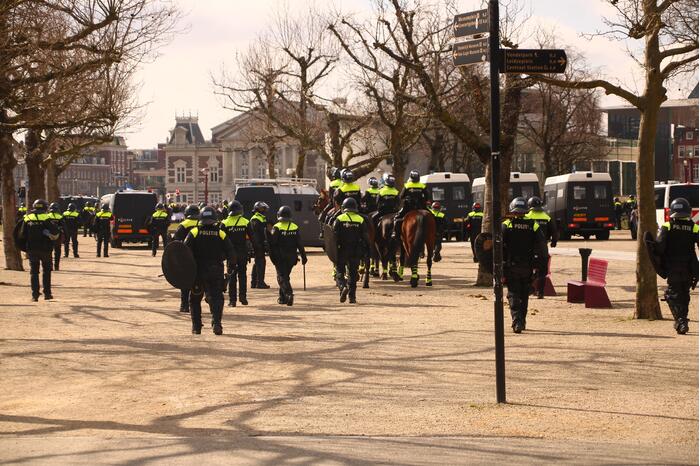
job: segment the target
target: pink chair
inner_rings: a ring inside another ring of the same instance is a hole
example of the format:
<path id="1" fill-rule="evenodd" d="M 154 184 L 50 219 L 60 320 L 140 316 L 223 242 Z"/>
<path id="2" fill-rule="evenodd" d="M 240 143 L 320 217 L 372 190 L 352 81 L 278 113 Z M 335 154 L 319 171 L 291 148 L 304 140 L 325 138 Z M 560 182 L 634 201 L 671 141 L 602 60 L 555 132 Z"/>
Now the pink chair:
<path id="1" fill-rule="evenodd" d="M 613 308 L 605 289 L 606 283 L 606 277 L 608 265 L 608 261 L 602 259 L 590 258 L 588 272 L 588 277 L 585 282 L 577 281 L 567 281 L 567 302 L 578 303 L 584 302 L 586 308 Z"/>

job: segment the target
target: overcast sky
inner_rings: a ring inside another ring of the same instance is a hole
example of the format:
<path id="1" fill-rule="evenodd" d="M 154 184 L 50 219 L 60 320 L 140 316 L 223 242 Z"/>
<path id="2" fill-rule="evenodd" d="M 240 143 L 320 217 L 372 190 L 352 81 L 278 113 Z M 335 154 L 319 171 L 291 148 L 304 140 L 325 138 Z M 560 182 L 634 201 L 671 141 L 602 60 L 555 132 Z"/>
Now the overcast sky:
<path id="1" fill-rule="evenodd" d="M 244 51 L 251 40 L 264 30 L 272 12 L 280 5 L 280 0 L 176 0 L 185 14 L 182 25 L 185 32 L 176 36 L 172 42 L 160 51 L 160 56 L 151 63 L 145 65 L 138 75 L 141 102 L 147 104 L 141 124 L 125 134 L 128 146 L 137 149 L 154 148 L 159 142 L 165 142 L 176 115 L 197 115 L 205 138 L 211 138 L 211 128 L 233 116 L 232 111 L 223 108 L 220 99 L 214 95 L 211 74 L 218 75 L 225 66 L 232 69 L 235 51 Z M 531 0 L 532 21 L 554 29 L 561 47 L 576 47 L 584 55 L 589 64 L 609 79 L 617 79 L 633 89 L 641 84 L 638 69 L 628 56 L 622 44 L 598 37 L 590 41 L 580 36 L 603 27 L 600 17 L 607 11 L 601 0 Z M 370 0 L 344 0 L 334 2 L 345 11 L 369 11 Z M 460 0 L 461 11 L 480 9 L 480 0 Z M 685 97 L 691 85 L 687 83 L 680 89 L 671 89 L 671 97 Z M 287 0 L 290 10 L 301 9 L 309 2 L 304 0 Z M 604 106 L 620 102 L 608 97 L 603 99 Z M 532 40 L 526 39 L 521 47 L 536 47 Z M 316 5 L 322 5 L 324 0 L 318 0 Z"/>

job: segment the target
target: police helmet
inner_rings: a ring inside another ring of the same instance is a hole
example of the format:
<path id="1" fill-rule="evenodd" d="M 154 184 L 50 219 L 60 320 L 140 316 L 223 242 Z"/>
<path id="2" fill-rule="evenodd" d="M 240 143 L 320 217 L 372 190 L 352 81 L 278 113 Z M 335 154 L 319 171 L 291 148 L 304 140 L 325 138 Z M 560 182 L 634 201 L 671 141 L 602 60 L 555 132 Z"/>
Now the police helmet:
<path id="1" fill-rule="evenodd" d="M 528 208 L 532 209 L 533 210 L 538 211 L 542 210 L 542 200 L 537 196 L 533 196 L 528 199 L 527 204 Z"/>
<path id="2" fill-rule="evenodd" d="M 193 219 L 195 219 L 199 217 L 200 211 L 199 207 L 196 205 L 192 204 L 187 206 L 184 212 L 186 218 Z"/>
<path id="3" fill-rule="evenodd" d="M 373 188 L 377 188 L 379 185 L 379 180 L 375 177 L 370 177 L 368 181 L 369 186 L 370 186 Z"/>
<path id="4" fill-rule="evenodd" d="M 107 211 L 109 211 L 109 204 L 105 203 L 106 204 L 102 204 L 101 209 L 106 212 Z"/>
<path id="5" fill-rule="evenodd" d="M 635 200 L 636 198 L 634 194 L 630 194 L 628 197 L 628 200 Z"/>
<path id="6" fill-rule="evenodd" d="M 161 202 L 157 203 L 155 207 L 156 207 L 157 210 L 161 210 L 165 208 L 163 203 L 159 203 Z"/>
<path id="7" fill-rule="evenodd" d="M 342 205 L 342 209 L 344 212 L 348 211 L 355 212 L 358 210 L 358 206 L 356 200 L 353 198 L 347 197 L 349 198 L 344 199 Z"/>
<path id="8" fill-rule="evenodd" d="M 390 174 L 386 174 L 385 176 L 384 183 L 387 186 L 391 187 L 395 187 L 396 181 L 395 177 L 394 176 Z"/>
<path id="9" fill-rule="evenodd" d="M 472 210 L 476 212 L 480 212 L 482 209 L 482 207 L 480 203 L 478 202 L 474 202 L 472 206 Z"/>
<path id="10" fill-rule="evenodd" d="M 267 211 L 269 207 L 266 203 L 261 201 L 257 201 L 254 205 L 254 211 L 258 212 L 263 213 Z"/>
<path id="11" fill-rule="evenodd" d="M 353 172 L 349 169 L 345 169 L 342 174 L 342 181 L 348 183 L 354 182 L 355 178 Z"/>
<path id="12" fill-rule="evenodd" d="M 338 169 L 335 167 L 330 167 L 328 170 L 328 179 L 332 181 L 338 178 Z"/>
<path id="13" fill-rule="evenodd" d="M 440 211 L 442 206 L 441 206 L 440 202 L 435 201 L 435 202 L 432 203 L 431 208 L 434 210 Z"/>
<path id="14" fill-rule="evenodd" d="M 67 210 L 72 212 L 76 210 L 76 205 L 72 202 L 68 204 L 67 209 Z"/>
<path id="15" fill-rule="evenodd" d="M 229 209 L 229 214 L 227 215 L 231 216 L 240 215 L 243 211 L 243 207 L 242 205 L 239 201 L 235 200 L 230 204 Z"/>
<path id="16" fill-rule="evenodd" d="M 524 214 L 528 211 L 526 198 L 522 197 L 515 197 L 511 202 L 509 206 L 509 211 L 514 214 L 518 215 L 519 214 Z"/>
<path id="17" fill-rule="evenodd" d="M 278 220 L 290 220 L 292 216 L 292 211 L 290 207 L 285 205 L 281 207 L 280 207 L 277 213 L 277 216 Z"/>
<path id="18" fill-rule="evenodd" d="M 52 202 L 49 207 L 49 211 L 52 212 L 60 212 L 60 206 L 58 203 L 54 202 Z"/>
<path id="19" fill-rule="evenodd" d="M 212 225 L 218 222 L 218 215 L 214 208 L 210 206 L 205 206 L 207 207 L 202 208 L 199 215 L 200 221 L 202 225 Z"/>
<path id="20" fill-rule="evenodd" d="M 613 200 L 615 202 L 619 202 L 619 197 L 614 197 Z"/>
<path id="21" fill-rule="evenodd" d="M 48 208 L 48 202 L 42 199 L 38 199 L 33 202 L 32 206 L 33 210 L 37 211 L 38 212 L 46 212 Z"/>
<path id="22" fill-rule="evenodd" d="M 93 207 L 94 205 L 95 204 L 91 201 L 87 201 L 85 204 L 85 206 L 89 207 Z"/>
<path id="23" fill-rule="evenodd" d="M 420 175 L 418 171 L 416 170 L 412 170 L 409 175 L 409 179 L 413 182 L 419 182 L 420 180 Z"/>
<path id="24" fill-rule="evenodd" d="M 687 199 L 683 198 L 677 198 L 672 201 L 670 206 L 671 218 L 676 218 L 689 217 L 691 214 L 691 208 L 689 203 Z"/>

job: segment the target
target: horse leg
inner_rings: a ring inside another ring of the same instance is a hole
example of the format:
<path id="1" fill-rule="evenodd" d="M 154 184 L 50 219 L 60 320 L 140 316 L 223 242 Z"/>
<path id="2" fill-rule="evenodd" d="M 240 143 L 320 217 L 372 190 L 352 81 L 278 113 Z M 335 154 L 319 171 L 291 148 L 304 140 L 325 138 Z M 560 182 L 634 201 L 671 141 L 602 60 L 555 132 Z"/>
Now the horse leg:
<path id="1" fill-rule="evenodd" d="M 411 275 L 410 284 L 412 288 L 413 288 L 417 287 L 419 279 L 418 270 L 418 264 L 411 266 Z"/>
<path id="2" fill-rule="evenodd" d="M 401 281 L 402 280 L 403 280 L 404 271 L 405 259 L 405 250 L 401 244 L 400 249 L 399 260 L 398 275 Z"/>
<path id="3" fill-rule="evenodd" d="M 365 270 L 363 278 L 363 283 L 362 287 L 365 288 L 369 288 L 370 272 L 370 264 L 371 260 L 368 255 L 363 261 L 365 264 Z"/>
<path id="4" fill-rule="evenodd" d="M 426 286 L 432 286 L 432 276 L 431 271 L 433 259 L 433 253 L 432 249 L 429 248 L 428 254 L 426 256 L 427 269 Z"/>

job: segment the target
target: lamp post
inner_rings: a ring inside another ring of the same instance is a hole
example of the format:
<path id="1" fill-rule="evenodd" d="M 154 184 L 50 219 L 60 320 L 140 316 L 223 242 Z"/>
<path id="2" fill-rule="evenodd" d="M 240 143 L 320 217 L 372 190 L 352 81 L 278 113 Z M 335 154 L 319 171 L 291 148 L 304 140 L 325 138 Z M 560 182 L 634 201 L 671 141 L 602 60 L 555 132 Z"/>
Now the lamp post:
<path id="1" fill-rule="evenodd" d="M 200 172 L 204 177 L 204 201 L 205 205 L 208 205 L 208 177 L 209 179 L 208 172 L 208 168 L 201 168 Z"/>
<path id="2" fill-rule="evenodd" d="M 687 159 L 684 159 L 683 162 L 683 168 L 684 166 L 683 174 L 684 178 L 683 182 L 685 183 L 689 182 L 690 177 L 689 174 L 689 164 Z"/>

